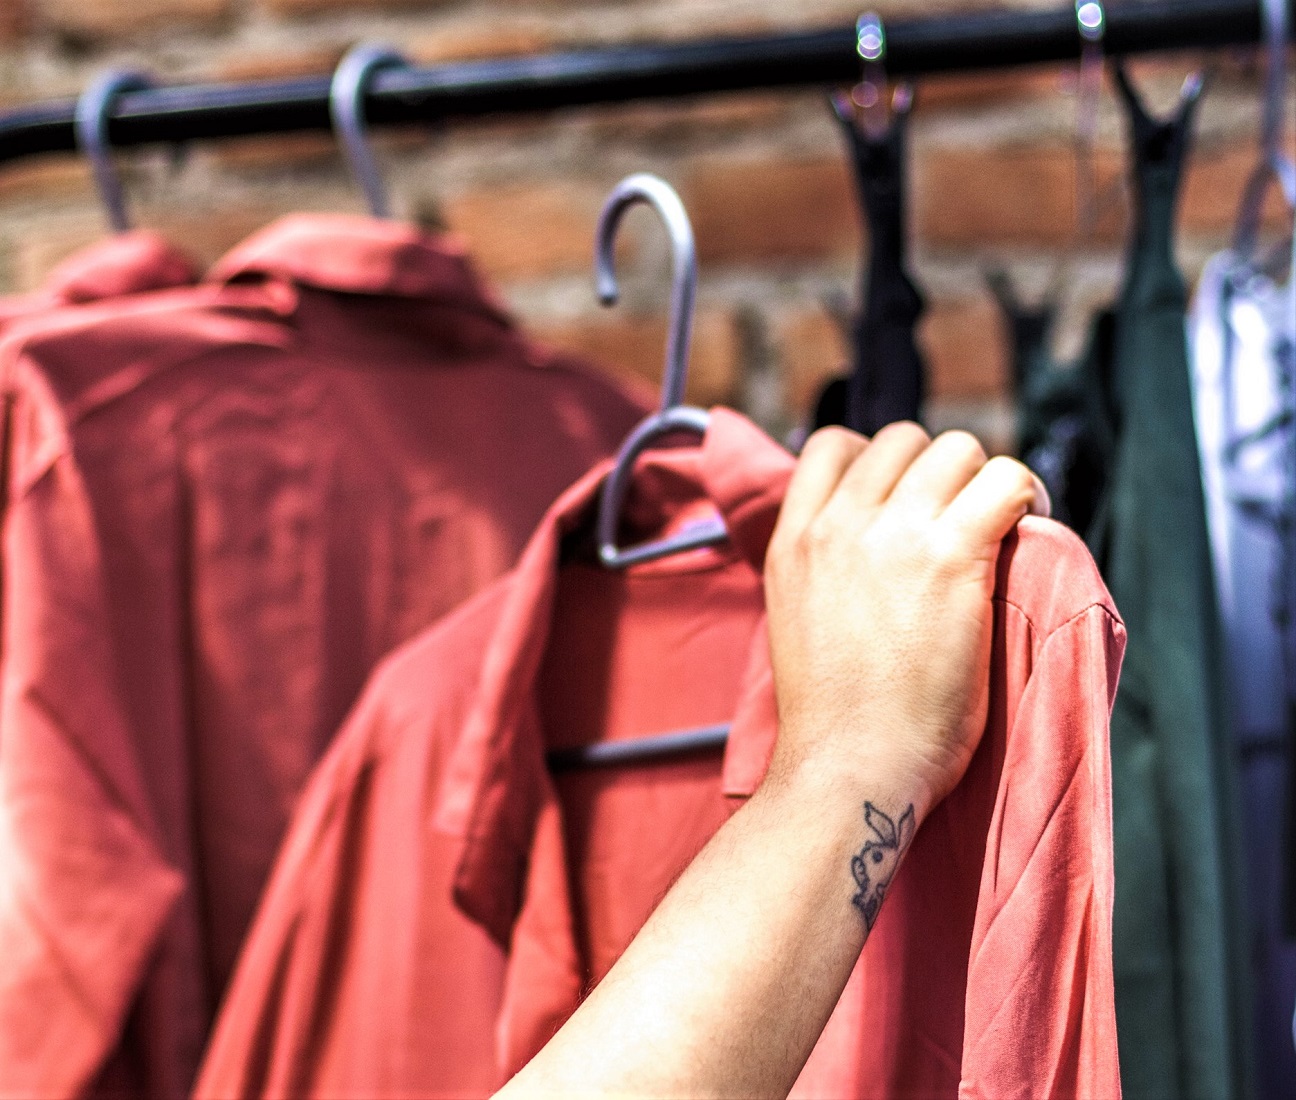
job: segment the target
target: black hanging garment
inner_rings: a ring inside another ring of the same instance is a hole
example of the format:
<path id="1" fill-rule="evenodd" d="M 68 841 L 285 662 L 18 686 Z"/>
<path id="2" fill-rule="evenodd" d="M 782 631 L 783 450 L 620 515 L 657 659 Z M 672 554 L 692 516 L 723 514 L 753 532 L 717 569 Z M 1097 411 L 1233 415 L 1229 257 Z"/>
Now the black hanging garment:
<path id="1" fill-rule="evenodd" d="M 1175 212 L 1197 96 L 1193 95 L 1168 123 L 1150 118 L 1123 74 L 1118 72 L 1133 154 L 1134 226 L 1125 279 L 1116 316 L 1112 398 L 1116 412 L 1117 448 L 1107 495 L 1089 540 L 1128 630 L 1128 644 L 1111 722 L 1116 887 L 1113 938 L 1121 1076 L 1125 1100 L 1228 1100 L 1249 1095 L 1246 976 L 1237 814 L 1223 692 L 1220 634 L 1190 391 L 1185 328 L 1186 290 L 1172 254 Z"/>
<path id="2" fill-rule="evenodd" d="M 923 298 L 907 272 L 906 241 L 906 136 L 909 111 L 907 106 L 895 109 L 890 126 L 881 135 L 871 136 L 849 112 L 836 111 L 847 142 L 857 189 L 869 236 L 868 259 L 861 273 L 861 308 L 852 326 L 852 369 L 847 376 L 830 381 L 819 398 L 814 417 L 815 428 L 837 423 L 870 435 L 893 420 L 918 420 L 925 394 L 925 365 L 915 342 L 915 328 L 924 308 Z"/>
<path id="3" fill-rule="evenodd" d="M 1111 310 L 1102 310 L 1095 318 L 1085 350 L 1075 363 L 1055 363 L 1049 348 L 1057 306 L 1049 300 L 1034 308 L 1021 303 L 1004 274 L 996 271 L 986 280 L 1000 307 L 1010 339 L 1017 422 L 1017 455 L 1042 479 L 1051 497 L 1053 517 L 1085 535 L 1092 523 L 1105 490 L 1115 449 L 1113 418 L 1110 397 L 1115 317 Z"/>

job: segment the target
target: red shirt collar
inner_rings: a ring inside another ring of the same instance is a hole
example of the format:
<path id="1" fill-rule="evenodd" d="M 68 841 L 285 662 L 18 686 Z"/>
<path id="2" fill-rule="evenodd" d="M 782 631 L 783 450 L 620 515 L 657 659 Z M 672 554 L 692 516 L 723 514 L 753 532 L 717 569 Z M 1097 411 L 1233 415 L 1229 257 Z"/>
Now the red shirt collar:
<path id="1" fill-rule="evenodd" d="M 478 276 L 467 255 L 463 241 L 453 235 L 427 233 L 408 223 L 340 214 L 297 214 L 282 217 L 241 243 L 213 266 L 204 281 L 222 284 L 256 278 L 270 278 L 316 289 L 362 295 L 414 298 L 483 313 L 507 323 L 509 317 L 500 302 Z"/>
<path id="2" fill-rule="evenodd" d="M 33 306 L 83 304 L 127 295 L 190 285 L 198 280 L 198 272 L 191 260 L 157 233 L 146 230 L 136 230 L 111 237 L 80 250 L 56 266 L 46 278 L 41 288 L 31 299 Z"/>
<path id="3" fill-rule="evenodd" d="M 474 704 L 467 716 L 438 796 L 435 827 L 464 841 L 454 884 L 458 905 L 504 943 L 520 909 L 525 868 L 542 805 L 554 797 L 544 759 L 545 746 L 536 703 L 536 680 L 546 646 L 563 541 L 588 515 L 610 463 L 601 464 L 574 485 L 552 506 L 509 578 L 501 612 L 486 652 Z M 630 510 L 676 518 L 708 499 L 724 518 L 731 535 L 729 548 L 693 552 L 700 555 L 741 554 L 759 569 L 795 460 L 744 417 L 725 409 L 715 409 L 702 447 L 651 452 L 637 470 Z M 758 630 L 725 755 L 722 780 L 726 794 L 749 796 L 763 776 L 773 744 L 773 692 L 764 630 Z"/>

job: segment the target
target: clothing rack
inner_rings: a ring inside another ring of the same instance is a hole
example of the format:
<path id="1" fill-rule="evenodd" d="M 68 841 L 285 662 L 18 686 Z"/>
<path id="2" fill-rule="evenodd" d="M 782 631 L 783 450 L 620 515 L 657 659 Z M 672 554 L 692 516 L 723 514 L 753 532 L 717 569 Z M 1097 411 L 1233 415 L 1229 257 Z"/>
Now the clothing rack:
<path id="1" fill-rule="evenodd" d="M 819 31 L 722 38 L 683 44 L 640 45 L 379 71 L 366 92 L 366 116 L 371 126 L 415 125 L 493 115 L 534 113 L 572 107 L 778 88 L 816 87 L 859 80 L 861 68 L 853 25 Z M 289 80 L 167 87 L 121 94 L 109 114 L 108 138 L 115 147 L 330 129 L 329 75 Z M 1051 11 L 989 11 L 886 22 L 886 71 L 897 78 L 1078 60 L 1083 46 L 1073 5 Z M 1209 49 L 1259 43 L 1262 19 L 1258 0 L 1130 0 L 1107 11 L 1103 51 L 1112 57 L 1180 49 Z M 0 113 L 0 164 L 44 153 L 75 151 L 74 100 L 60 100 Z M 1296 28 L 1296 0 L 1287 0 L 1294 13 L 1288 25 Z"/>

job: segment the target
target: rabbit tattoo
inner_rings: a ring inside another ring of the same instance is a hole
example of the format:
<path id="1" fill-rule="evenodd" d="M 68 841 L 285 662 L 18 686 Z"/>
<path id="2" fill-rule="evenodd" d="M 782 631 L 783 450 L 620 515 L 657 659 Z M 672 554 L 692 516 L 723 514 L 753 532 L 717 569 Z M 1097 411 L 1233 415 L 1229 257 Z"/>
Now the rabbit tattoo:
<path id="1" fill-rule="evenodd" d="M 858 889 L 851 902 L 863 914 L 867 929 L 871 931 L 890 883 L 915 831 L 915 818 L 912 803 L 905 811 L 897 823 L 870 802 L 866 802 L 864 808 L 865 823 L 874 835 L 851 860 L 851 871 Z"/>

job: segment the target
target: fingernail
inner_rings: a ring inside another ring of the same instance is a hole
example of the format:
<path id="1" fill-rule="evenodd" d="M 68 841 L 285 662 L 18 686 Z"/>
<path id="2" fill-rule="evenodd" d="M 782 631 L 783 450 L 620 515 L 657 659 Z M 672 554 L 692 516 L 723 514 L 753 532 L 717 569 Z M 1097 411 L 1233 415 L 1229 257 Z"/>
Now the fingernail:
<path id="1" fill-rule="evenodd" d="M 1039 477 L 1033 475 L 1034 491 L 1030 512 L 1034 515 L 1046 518 L 1051 517 L 1051 500 L 1046 487 Z"/>

